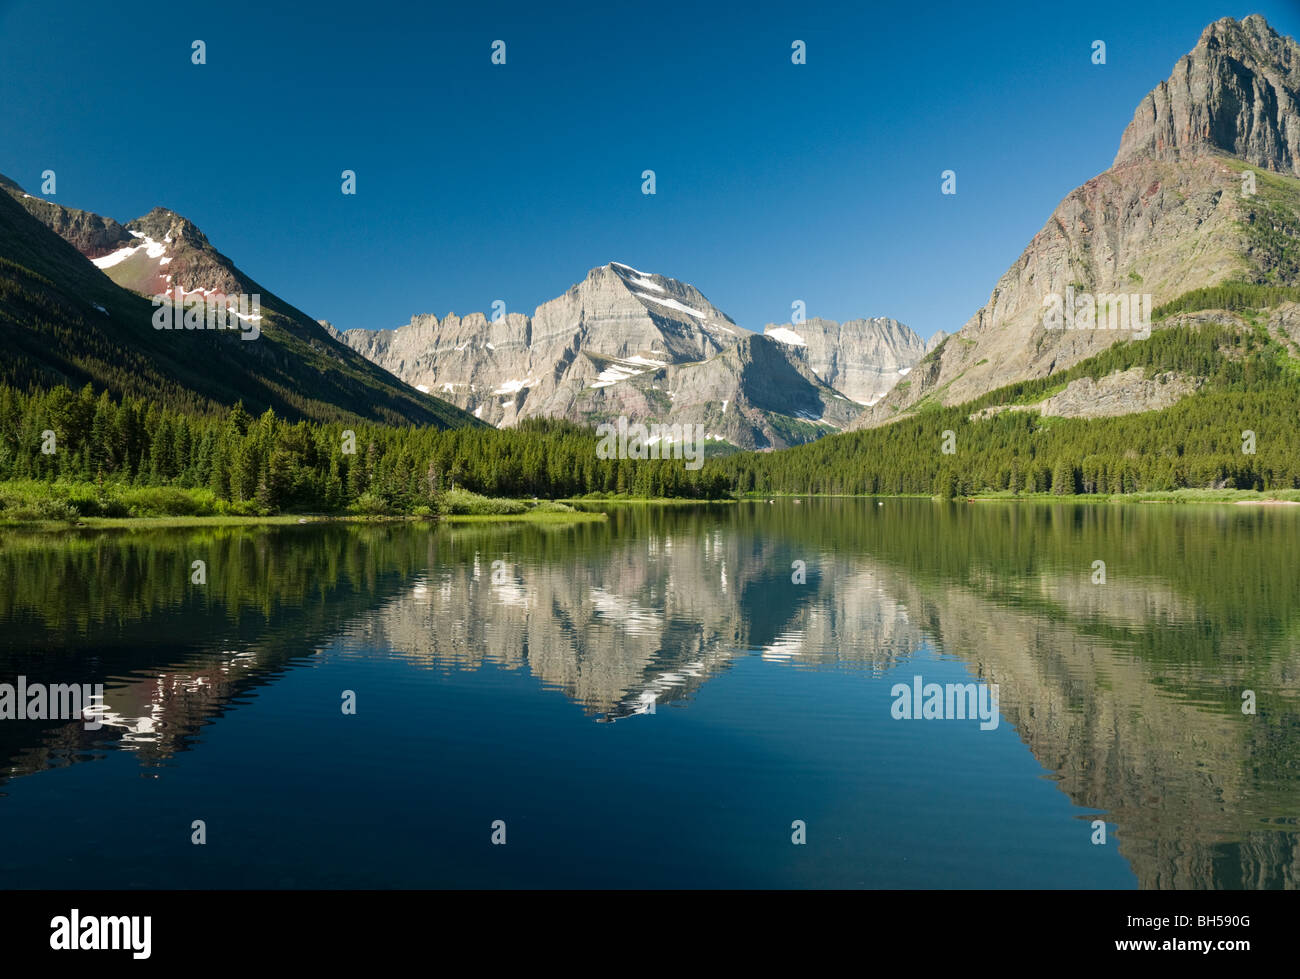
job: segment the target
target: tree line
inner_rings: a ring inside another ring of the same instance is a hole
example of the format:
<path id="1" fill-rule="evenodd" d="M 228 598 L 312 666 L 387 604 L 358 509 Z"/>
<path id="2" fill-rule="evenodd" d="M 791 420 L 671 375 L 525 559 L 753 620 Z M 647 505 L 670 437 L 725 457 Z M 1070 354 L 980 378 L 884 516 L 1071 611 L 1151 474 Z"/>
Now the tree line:
<path id="1" fill-rule="evenodd" d="M 949 497 L 983 492 L 1109 494 L 1193 488 L 1300 489 L 1300 363 L 1255 321 L 1245 329 L 1223 324 L 1170 326 L 1141 341 L 1121 342 L 1058 375 L 1016 383 L 961 406 L 944 407 L 931 397 L 892 425 L 829 437 L 779 452 L 750 452 L 712 458 L 699 470 L 687 470 L 679 460 L 601 459 L 594 430 L 565 421 L 530 419 L 511 429 L 410 427 L 285 420 L 269 409 L 255 418 L 240 405 L 204 413 L 130 395 L 117 399 L 92 387 L 29 389 L 0 384 L 0 479 L 206 490 L 237 512 L 410 512 L 436 507 L 443 491 L 456 487 L 493 497 L 554 499 L 597 494 L 712 499 L 734 494 L 928 494 Z M 1097 378 L 1134 367 L 1204 378 L 1200 391 L 1164 410 L 1095 419 L 1051 417 L 1005 407 L 1031 405 L 1082 376 Z M 981 409 L 1000 406 L 994 417 L 977 417 Z"/>
<path id="2" fill-rule="evenodd" d="M 240 405 L 199 416 L 138 397 L 115 398 L 88 385 L 75 392 L 65 386 L 26 391 L 0 384 L 0 478 L 203 489 L 250 512 L 299 511 L 330 512 L 359 507 L 377 512 L 405 513 L 434 504 L 445 489 L 461 488 L 489 496 L 559 498 L 591 494 L 625 494 L 648 497 L 717 498 L 728 491 L 720 474 L 686 470 L 679 460 L 599 459 L 595 431 L 564 421 L 530 420 L 513 429 L 405 427 L 284 420 L 269 409 L 255 418 Z"/>
<path id="3" fill-rule="evenodd" d="M 1177 326 L 1155 332 L 1145 340 L 1120 343 L 1060 374 L 1011 385 L 960 406 L 944 407 L 934 400 L 920 402 L 913 414 L 877 428 L 838 435 L 775 453 L 745 453 L 714 460 L 707 468 L 722 472 L 736 493 L 863 494 L 928 494 L 949 497 L 987 492 L 1078 494 L 1114 494 L 1191 488 L 1276 490 L 1300 488 L 1300 365 L 1260 325 L 1243 329 L 1217 324 L 1199 327 Z M 991 417 L 972 417 L 981 409 L 996 406 L 1029 406 L 1084 375 L 1095 379 L 1134 367 L 1144 367 L 1150 376 L 1170 371 L 1205 379 L 1201 390 L 1166 409 L 1105 418 L 1046 417 L 1033 410 L 1002 410 Z"/>

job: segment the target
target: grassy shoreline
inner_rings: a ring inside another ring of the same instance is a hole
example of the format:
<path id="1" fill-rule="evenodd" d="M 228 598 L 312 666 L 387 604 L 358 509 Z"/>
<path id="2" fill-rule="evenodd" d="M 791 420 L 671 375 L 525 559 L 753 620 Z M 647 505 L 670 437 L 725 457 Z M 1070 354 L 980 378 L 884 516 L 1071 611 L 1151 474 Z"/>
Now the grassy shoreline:
<path id="1" fill-rule="evenodd" d="M 62 531 L 94 529 L 150 529 L 327 524 L 367 524 L 400 523 L 423 524 L 432 527 L 442 524 L 513 522 L 552 524 L 598 522 L 608 518 L 605 513 L 577 511 L 569 512 L 532 511 L 519 514 L 449 514 L 436 517 L 309 514 L 285 514 L 258 516 L 211 515 L 193 516 L 85 517 L 75 521 L 57 520 L 0 520 L 0 530 L 7 529 Z"/>
<path id="2" fill-rule="evenodd" d="M 350 523 L 356 524 L 408 523 L 435 526 L 442 524 L 513 523 L 556 525 L 604 522 L 609 518 L 607 513 L 594 509 L 562 511 L 533 509 L 519 513 L 456 513 L 433 516 L 333 514 L 224 515 L 223 514 L 119 517 L 84 517 L 73 520 L 27 519 L 6 519 L 0 515 L 0 530 L 11 529 L 47 531 L 110 529 L 156 529 L 255 526 L 277 526 Z M 668 500 L 646 500 L 593 501 L 575 500 L 576 503 L 633 504 L 652 506 L 687 505 L 738 501 Z"/>
<path id="3" fill-rule="evenodd" d="M 1279 491 L 1183 489 L 1122 494 L 1070 494 L 989 492 L 943 500 L 940 496 L 916 494 L 878 495 L 831 494 L 750 494 L 737 498 L 706 500 L 674 498 L 576 497 L 559 500 L 512 500 L 477 497 L 440 513 L 404 514 L 316 513 L 297 514 L 213 513 L 142 513 L 125 516 L 62 515 L 52 518 L 31 510 L 18 515 L 0 509 L 0 528 L 57 531 L 84 529 L 155 529 L 197 527 L 302 525 L 320 523 L 391 523 L 458 524 L 518 522 L 555 525 L 604 521 L 608 516 L 604 509 L 628 506 L 662 507 L 841 499 L 856 500 L 926 500 L 957 503 L 1110 504 L 1200 504 L 1283 507 L 1300 504 L 1300 489 Z M 13 484 L 0 483 L 0 492 L 13 488 Z"/>
<path id="4" fill-rule="evenodd" d="M 490 498 L 461 489 L 453 489 L 430 498 L 388 500 L 362 497 L 351 507 L 318 511 L 277 511 L 251 500 L 234 502 L 216 497 L 209 489 L 168 486 L 135 486 L 127 484 L 96 484 L 80 481 L 0 480 L 0 526 L 56 530 L 74 528 L 87 529 L 298 525 L 314 523 L 459 522 L 518 521 L 549 524 L 605 520 L 603 513 L 580 510 L 556 500 Z"/>
<path id="5" fill-rule="evenodd" d="M 567 497 L 553 502 L 569 505 L 624 505 L 691 506 L 707 504 L 733 504 L 741 501 L 733 497 L 715 499 L 651 497 L 640 498 L 634 497 Z"/>
<path id="6" fill-rule="evenodd" d="M 1044 493 L 1013 495 L 988 493 L 967 497 L 953 498 L 957 501 L 968 500 L 976 502 L 999 502 L 1003 501 L 1096 503 L 1223 504 L 1246 505 L 1286 505 L 1300 503 L 1300 490 L 1257 491 L 1253 490 L 1235 490 L 1182 489 L 1169 491 L 1150 491 L 1125 494 L 1085 494 L 1063 496 Z"/>
<path id="7" fill-rule="evenodd" d="M 608 519 L 607 514 L 594 511 L 575 511 L 570 512 L 534 511 L 523 514 L 454 514 L 442 516 L 438 522 L 453 523 L 493 523 L 506 522 L 555 523 L 560 524 L 571 523 L 598 522 Z"/>
<path id="8" fill-rule="evenodd" d="M 1195 504 L 1285 505 L 1300 502 L 1300 489 L 1268 491 L 1226 489 L 1180 489 L 1167 491 L 1146 491 L 1124 494 L 1080 494 L 1058 495 L 1047 492 L 1038 493 L 986 492 L 953 497 L 948 502 L 1001 502 L 1103 504 L 1150 503 Z M 749 494 L 739 499 L 748 502 L 837 499 L 885 500 L 928 500 L 944 502 L 942 497 L 932 494 L 820 494 L 774 493 L 761 495 Z"/>
<path id="9" fill-rule="evenodd" d="M 109 517 L 83 517 L 75 520 L 19 519 L 0 519 L 0 528 L 59 530 L 84 529 L 133 529 L 209 527 L 255 525 L 289 525 L 327 523 L 428 522 L 427 518 L 403 517 L 376 517 L 353 515 L 281 514 L 273 515 L 244 515 L 212 514 L 208 515 L 184 515 Z"/>

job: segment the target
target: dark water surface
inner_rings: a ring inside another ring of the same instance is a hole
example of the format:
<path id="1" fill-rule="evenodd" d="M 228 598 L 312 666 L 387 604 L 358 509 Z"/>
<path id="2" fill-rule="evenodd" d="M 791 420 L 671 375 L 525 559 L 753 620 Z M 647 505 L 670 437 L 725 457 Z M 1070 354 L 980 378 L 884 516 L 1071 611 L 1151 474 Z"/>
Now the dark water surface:
<path id="1" fill-rule="evenodd" d="M 613 507 L 608 523 L 571 525 L 340 526 L 72 532 L 56 536 L 0 529 L 0 683 L 103 683 L 105 725 L 95 732 L 79 721 L 0 719 L 0 887 L 1007 887 L 1294 888 L 1300 885 L 1300 513 L 1283 508 L 790 501 L 706 507 Z M 997 727 L 967 719 L 896 720 L 892 687 L 923 682 L 998 685 Z M 192 561 L 206 561 L 207 585 L 190 584 Z M 493 821 L 504 820 L 507 845 L 492 845 Z M 205 821 L 206 844 L 191 843 L 194 820 Z M 356 693 L 356 714 L 341 711 L 344 690 Z M 796 819 L 806 826 L 806 845 L 791 843 Z M 1242 713 L 1243 691 L 1254 691 L 1256 713 Z"/>

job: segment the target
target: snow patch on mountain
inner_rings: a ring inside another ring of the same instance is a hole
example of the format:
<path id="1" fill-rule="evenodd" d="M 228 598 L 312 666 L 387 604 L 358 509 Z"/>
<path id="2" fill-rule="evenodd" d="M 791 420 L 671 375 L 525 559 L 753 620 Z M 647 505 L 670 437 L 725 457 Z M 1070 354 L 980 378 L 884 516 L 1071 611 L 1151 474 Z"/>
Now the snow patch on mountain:
<path id="1" fill-rule="evenodd" d="M 595 381 L 588 385 L 589 388 L 603 388 L 642 374 L 648 373 L 666 366 L 668 362 L 654 359 L 638 354 L 623 358 L 619 358 L 608 364 L 601 371 Z"/>
<path id="2" fill-rule="evenodd" d="M 644 273 L 618 262 L 611 262 L 610 267 L 627 281 L 630 275 L 635 278 L 628 284 L 664 294 L 665 289 L 653 280 L 650 274 Z"/>
<path id="3" fill-rule="evenodd" d="M 662 367 L 666 365 L 668 361 L 656 360 L 639 355 L 635 355 L 624 359 L 625 363 L 649 367 Z"/>
<path id="4" fill-rule="evenodd" d="M 524 389 L 538 383 L 538 378 L 528 378 L 523 380 L 511 379 L 504 382 L 498 387 L 492 391 L 492 394 L 497 395 L 515 394 Z"/>
<path id="5" fill-rule="evenodd" d="M 155 240 L 132 230 L 130 234 L 143 242 L 138 245 L 124 247 L 99 258 L 92 260 L 94 265 L 102 270 L 111 268 L 130 258 L 144 249 L 147 258 L 154 260 L 163 259 L 159 264 L 165 264 L 171 259 L 164 259 L 166 244 Z"/>
<path id="6" fill-rule="evenodd" d="M 656 297 L 633 291 L 637 298 L 645 300 L 661 305 L 679 312 L 683 312 L 702 320 L 708 320 L 708 314 L 696 310 L 674 299 L 666 297 Z"/>
<path id="7" fill-rule="evenodd" d="M 775 328 L 768 331 L 765 335 L 779 342 L 795 346 L 806 346 L 806 342 L 802 336 L 790 329 L 786 328 Z"/>

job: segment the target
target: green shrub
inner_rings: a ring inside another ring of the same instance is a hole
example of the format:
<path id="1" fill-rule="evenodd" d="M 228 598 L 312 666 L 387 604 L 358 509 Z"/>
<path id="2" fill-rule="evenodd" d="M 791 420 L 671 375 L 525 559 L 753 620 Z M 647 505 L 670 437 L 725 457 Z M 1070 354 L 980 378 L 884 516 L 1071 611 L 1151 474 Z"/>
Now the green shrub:
<path id="1" fill-rule="evenodd" d="M 121 501 L 131 516 L 200 516 L 213 514 L 216 509 L 214 496 L 210 491 L 169 487 L 141 487 L 122 490 Z"/>
<path id="2" fill-rule="evenodd" d="M 35 519 L 46 520 L 75 521 L 79 516 L 78 511 L 66 501 L 53 498 L 38 500 L 35 506 Z"/>
<path id="3" fill-rule="evenodd" d="M 360 495 L 351 508 L 353 512 L 363 515 L 391 515 L 394 511 L 392 506 L 381 496 L 372 492 L 367 492 Z"/>
<path id="4" fill-rule="evenodd" d="M 487 497 L 461 489 L 453 489 L 444 494 L 442 506 L 445 513 L 456 515 L 515 515 L 527 512 L 528 506 L 520 501 Z"/>
<path id="5" fill-rule="evenodd" d="M 236 501 L 218 500 L 216 503 L 215 512 L 220 515 L 227 516 L 238 516 L 242 517 L 267 515 L 255 500 Z"/>
<path id="6" fill-rule="evenodd" d="M 81 514 L 53 485 L 30 482 L 9 485 L 0 494 L 0 517 L 6 520 L 17 521 L 58 520 L 75 521 Z"/>
<path id="7" fill-rule="evenodd" d="M 130 516 L 130 509 L 121 499 L 115 496 L 105 496 L 99 499 L 99 517 L 122 518 Z"/>

